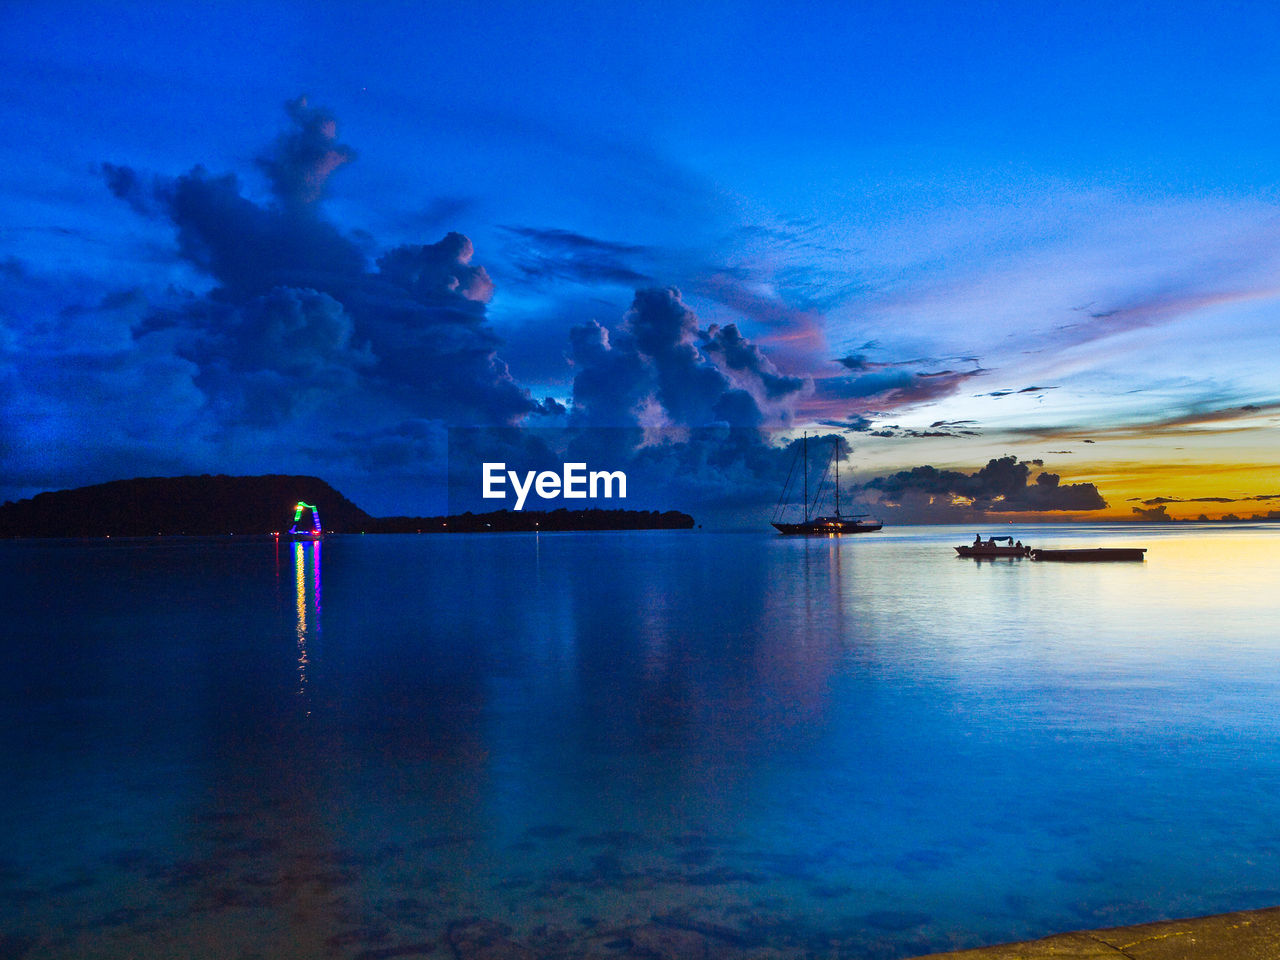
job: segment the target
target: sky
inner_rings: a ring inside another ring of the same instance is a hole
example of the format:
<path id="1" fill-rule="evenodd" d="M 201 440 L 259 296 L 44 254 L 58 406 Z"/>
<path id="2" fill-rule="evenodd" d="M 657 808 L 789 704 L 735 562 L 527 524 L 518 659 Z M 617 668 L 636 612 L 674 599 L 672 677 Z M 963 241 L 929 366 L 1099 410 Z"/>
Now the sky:
<path id="1" fill-rule="evenodd" d="M 448 508 L 451 430 L 499 427 L 511 456 L 557 434 L 604 468 L 637 470 L 655 507 L 734 510 L 747 523 L 775 500 L 797 435 L 840 436 L 850 494 L 888 522 L 1266 516 L 1279 507 L 1280 240 L 1280 11 L 1264 4 L 836 3 L 111 4 L 5 4 L 0 88 L 0 406 L 0 500 L 137 475 L 304 473 L 323 477 L 372 514 L 431 514 Z"/>

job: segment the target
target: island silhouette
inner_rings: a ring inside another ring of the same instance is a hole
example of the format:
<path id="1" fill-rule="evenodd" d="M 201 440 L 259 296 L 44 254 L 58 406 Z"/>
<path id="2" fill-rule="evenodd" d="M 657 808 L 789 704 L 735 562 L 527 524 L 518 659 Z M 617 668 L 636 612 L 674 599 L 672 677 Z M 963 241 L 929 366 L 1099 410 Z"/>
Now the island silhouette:
<path id="1" fill-rule="evenodd" d="M 373 517 L 318 477 L 285 475 L 247 476 L 203 475 L 199 476 L 136 478 L 41 494 L 0 506 L 0 537 L 13 538 L 265 535 L 286 531 L 297 504 L 303 502 L 318 507 L 326 533 L 428 533 L 672 529 L 692 529 L 694 518 L 678 511 L 599 509 L 475 513 L 422 517 Z"/>

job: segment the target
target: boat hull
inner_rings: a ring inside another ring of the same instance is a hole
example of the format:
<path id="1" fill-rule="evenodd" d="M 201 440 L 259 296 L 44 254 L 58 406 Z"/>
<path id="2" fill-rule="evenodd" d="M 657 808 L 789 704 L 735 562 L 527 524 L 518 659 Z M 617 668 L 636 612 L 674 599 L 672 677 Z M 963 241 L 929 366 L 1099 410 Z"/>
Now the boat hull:
<path id="1" fill-rule="evenodd" d="M 1082 562 L 1143 561 L 1146 548 L 1095 548 L 1091 549 L 1032 549 L 1030 556 L 1033 561 Z"/>
<path id="2" fill-rule="evenodd" d="M 991 547 L 974 547 L 970 545 L 954 547 L 960 557 L 978 559 L 1013 558 L 1021 558 L 1028 555 L 1028 548 L 1024 547 L 1003 546 Z"/>
<path id="3" fill-rule="evenodd" d="M 867 523 L 854 520 L 831 520 L 822 519 L 796 523 L 780 523 L 776 522 L 772 524 L 780 533 L 788 535 L 834 535 L 872 532 L 880 530 L 882 525 L 878 523 Z"/>

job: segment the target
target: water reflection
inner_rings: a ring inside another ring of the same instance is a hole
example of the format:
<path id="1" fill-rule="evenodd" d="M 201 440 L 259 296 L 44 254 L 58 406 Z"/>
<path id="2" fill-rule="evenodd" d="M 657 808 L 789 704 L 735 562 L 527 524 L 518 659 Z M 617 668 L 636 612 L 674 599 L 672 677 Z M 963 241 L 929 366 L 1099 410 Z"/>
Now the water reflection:
<path id="1" fill-rule="evenodd" d="M 1274 820 L 1280 797 L 1278 641 L 1280 530 L 1172 532 L 1148 528 L 1022 529 L 1036 543 L 1150 544 L 1145 565 L 972 564 L 951 549 L 973 531 L 891 529 L 873 539 L 673 534 L 342 538 L 329 558 L 327 631 L 321 644 L 320 542 L 283 543 L 272 584 L 270 547 L 254 541 L 45 546 L 0 543 L 9 590 L 0 595 L 0 617 L 17 639 L 0 683 L 0 762 L 17 788 L 0 794 L 0 816 L 25 827 L 0 845 L 0 945 L 35 956 L 479 954 L 478 941 L 506 924 L 508 955 L 636 955 L 681 943 L 698 955 L 890 957 L 1092 926 L 1271 904 L 1280 863 Z M 41 598 L 71 595 L 58 619 Z"/>
<path id="2" fill-rule="evenodd" d="M 309 645 L 319 638 L 321 627 L 322 591 L 321 586 L 321 540 L 293 542 L 293 556 L 295 580 L 295 598 L 297 657 L 297 693 L 304 707 L 307 716 L 311 716 L 311 705 L 308 693 L 308 671 L 310 664 Z"/>

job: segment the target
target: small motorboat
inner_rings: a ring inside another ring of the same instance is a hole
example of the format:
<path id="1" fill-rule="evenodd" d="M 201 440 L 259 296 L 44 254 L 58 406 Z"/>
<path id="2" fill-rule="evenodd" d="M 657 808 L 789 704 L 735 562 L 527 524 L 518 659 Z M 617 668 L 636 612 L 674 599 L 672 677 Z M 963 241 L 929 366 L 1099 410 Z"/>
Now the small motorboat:
<path id="1" fill-rule="evenodd" d="M 1028 556 L 1030 552 L 1030 547 L 1014 541 L 1012 536 L 994 536 L 984 540 L 980 537 L 975 537 L 975 543 L 954 547 L 960 557 L 979 559 L 1006 558 L 1020 558 Z"/>

